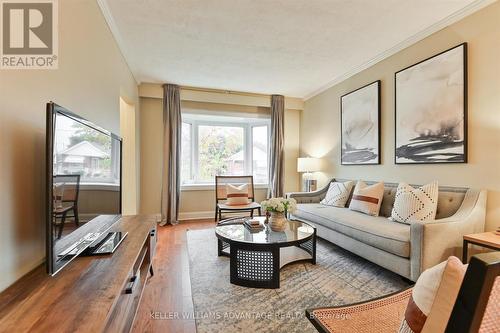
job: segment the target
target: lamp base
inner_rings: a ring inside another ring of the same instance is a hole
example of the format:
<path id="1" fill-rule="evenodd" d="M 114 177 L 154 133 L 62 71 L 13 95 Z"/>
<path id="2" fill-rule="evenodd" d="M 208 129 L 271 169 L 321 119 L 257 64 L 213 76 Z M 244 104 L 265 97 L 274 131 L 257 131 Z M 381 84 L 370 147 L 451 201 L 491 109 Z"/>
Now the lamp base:
<path id="1" fill-rule="evenodd" d="M 303 191 L 308 192 L 312 192 L 317 190 L 317 180 L 309 179 L 304 179 L 303 182 Z"/>

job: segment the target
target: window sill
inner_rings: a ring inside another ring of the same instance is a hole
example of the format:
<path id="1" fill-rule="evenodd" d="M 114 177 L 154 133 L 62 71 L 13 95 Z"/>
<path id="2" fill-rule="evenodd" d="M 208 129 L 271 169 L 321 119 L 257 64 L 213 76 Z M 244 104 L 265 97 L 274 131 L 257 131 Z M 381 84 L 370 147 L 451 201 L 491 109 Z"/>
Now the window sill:
<path id="1" fill-rule="evenodd" d="M 186 191 L 215 191 L 215 185 L 213 184 L 191 184 L 187 185 L 182 185 L 181 188 L 181 192 Z M 268 184 L 254 184 L 254 188 L 257 189 L 266 189 L 268 188 Z"/>
<path id="2" fill-rule="evenodd" d="M 121 187 L 115 184 L 105 183 L 80 183 L 80 188 L 81 190 L 94 191 L 108 191 L 119 192 Z"/>

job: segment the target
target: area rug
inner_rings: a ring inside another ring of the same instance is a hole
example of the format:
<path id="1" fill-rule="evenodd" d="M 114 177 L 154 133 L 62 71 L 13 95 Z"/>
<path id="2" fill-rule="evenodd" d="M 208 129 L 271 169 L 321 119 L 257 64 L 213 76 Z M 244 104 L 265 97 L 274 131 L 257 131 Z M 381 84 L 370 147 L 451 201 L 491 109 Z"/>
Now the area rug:
<path id="1" fill-rule="evenodd" d="M 305 315 L 305 309 L 315 307 L 339 305 L 363 301 L 391 293 L 405 288 L 409 285 L 399 276 L 387 270 L 321 239 L 317 240 L 317 265 L 306 262 L 300 262 L 289 264 L 281 269 L 279 289 L 261 289 L 241 287 L 229 283 L 230 273 L 229 257 L 217 257 L 217 242 L 214 229 L 187 231 L 191 284 L 197 333 L 236 332 L 317 332 Z"/>

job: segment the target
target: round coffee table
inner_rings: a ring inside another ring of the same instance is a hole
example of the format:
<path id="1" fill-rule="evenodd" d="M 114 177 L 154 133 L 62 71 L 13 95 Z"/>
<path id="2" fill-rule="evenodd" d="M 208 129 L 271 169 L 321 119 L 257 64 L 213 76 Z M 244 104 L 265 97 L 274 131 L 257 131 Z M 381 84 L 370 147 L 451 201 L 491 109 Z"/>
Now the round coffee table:
<path id="1" fill-rule="evenodd" d="M 215 229 L 215 233 L 218 240 L 218 256 L 230 256 L 230 282 L 237 285 L 259 288 L 279 288 L 280 282 L 280 268 L 289 263 L 299 261 L 308 260 L 316 264 L 316 229 L 305 222 L 287 220 L 283 228 L 278 231 L 272 230 L 269 224 L 263 224 L 263 229 L 256 231 L 251 230 L 243 224 L 246 218 L 233 218 L 219 222 Z M 254 217 L 262 222 L 266 221 L 264 217 Z"/>

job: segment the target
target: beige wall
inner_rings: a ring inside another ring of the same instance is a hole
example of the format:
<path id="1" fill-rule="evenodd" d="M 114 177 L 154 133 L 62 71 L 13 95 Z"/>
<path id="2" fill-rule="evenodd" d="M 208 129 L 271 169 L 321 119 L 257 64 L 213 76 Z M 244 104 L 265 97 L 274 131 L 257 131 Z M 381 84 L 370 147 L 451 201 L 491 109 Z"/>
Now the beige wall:
<path id="1" fill-rule="evenodd" d="M 162 100 L 158 98 L 147 98 L 141 97 L 140 108 L 141 136 L 141 198 L 140 213 L 160 213 L 160 208 L 161 175 L 162 161 Z M 299 176 L 296 170 L 296 160 L 299 152 L 300 110 L 285 110 L 285 191 L 297 191 L 299 187 Z M 181 192 L 180 205 L 180 218 L 186 218 L 211 216 L 211 212 L 213 212 L 215 199 L 213 190 L 187 190 Z M 267 194 L 266 189 L 256 189 L 256 201 L 264 200 Z M 252 109 L 242 106 L 232 108 L 248 112 Z M 190 107 L 194 106 L 193 102 L 183 102 L 183 106 Z M 205 103 L 205 109 L 209 109 L 214 105 Z"/>
<path id="2" fill-rule="evenodd" d="M 141 172 L 140 193 L 140 213 L 150 213 L 155 214 L 160 213 L 161 196 L 162 152 L 162 134 L 163 128 L 162 105 L 162 100 L 154 98 L 140 98 L 140 122 L 141 126 L 140 139 Z"/>
<path id="3" fill-rule="evenodd" d="M 138 104 L 137 85 L 116 44 L 95 1 L 87 0 L 73 1 L 59 1 L 59 70 L 0 70 L 0 155 L 2 159 L 0 166 L 0 210 L 1 214 L 0 231 L 0 291 L 45 260 L 44 198 L 45 152 L 45 103 L 52 100 L 116 133 L 120 133 L 120 119 L 119 100 L 121 95 L 128 103 Z"/>
<path id="4" fill-rule="evenodd" d="M 423 183 L 436 179 L 442 184 L 475 187 L 488 189 L 487 230 L 500 225 L 500 151 L 500 64 L 500 3 L 498 2 L 440 31 L 341 83 L 306 101 L 301 121 L 301 150 L 304 155 L 325 158 L 325 172 L 318 174 L 323 185 L 331 176 L 359 179 L 395 181 L 404 181 L 414 183 Z M 469 163 L 452 165 L 394 165 L 394 72 L 463 42 L 468 42 L 469 88 Z M 382 132 L 381 136 L 382 156 L 382 165 L 374 166 L 340 166 L 340 125 L 339 96 L 378 79 L 382 79 Z"/>
<path id="5" fill-rule="evenodd" d="M 92 218 L 100 214 L 116 214 L 119 209 L 119 200 L 120 192 L 114 189 L 87 189 L 80 187 L 78 205 L 79 218 L 83 221 L 87 221 L 86 216 L 92 216 Z"/>

